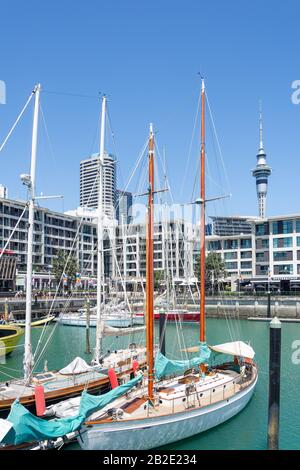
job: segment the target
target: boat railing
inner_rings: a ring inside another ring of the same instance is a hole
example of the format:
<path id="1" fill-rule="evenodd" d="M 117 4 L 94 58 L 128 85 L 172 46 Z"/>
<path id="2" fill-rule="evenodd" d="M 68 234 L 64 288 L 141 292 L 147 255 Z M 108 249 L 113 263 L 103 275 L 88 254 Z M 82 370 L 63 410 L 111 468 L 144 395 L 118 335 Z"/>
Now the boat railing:
<path id="1" fill-rule="evenodd" d="M 246 378 L 241 374 L 238 375 L 233 379 L 225 384 L 216 385 L 216 386 L 209 389 L 209 395 L 204 391 L 200 393 L 198 389 L 190 393 L 186 398 L 187 407 L 196 407 L 197 402 L 199 407 L 210 405 L 219 401 L 224 400 L 234 395 L 248 386 L 250 381 L 252 380 L 254 371 L 250 371 L 252 372 Z M 174 397 L 172 400 L 172 414 L 175 410 L 176 402 L 178 402 L 178 398 Z M 230 391 L 227 393 L 226 393 L 228 389 Z"/>

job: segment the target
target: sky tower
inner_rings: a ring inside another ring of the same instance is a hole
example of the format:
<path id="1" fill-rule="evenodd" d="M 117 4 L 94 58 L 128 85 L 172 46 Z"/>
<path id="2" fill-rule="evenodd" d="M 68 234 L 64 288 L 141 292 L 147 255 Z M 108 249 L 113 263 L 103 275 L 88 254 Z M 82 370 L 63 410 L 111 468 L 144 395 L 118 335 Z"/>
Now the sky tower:
<path id="1" fill-rule="evenodd" d="M 264 150 L 263 141 L 263 131 L 262 108 L 261 104 L 260 102 L 259 121 L 259 140 L 260 138 L 259 150 L 257 156 L 257 163 L 256 168 L 251 172 L 256 179 L 256 185 L 258 201 L 259 217 L 265 218 L 266 214 L 266 198 L 268 187 L 268 179 L 271 173 L 271 167 L 268 166 L 266 162 L 266 154 Z"/>

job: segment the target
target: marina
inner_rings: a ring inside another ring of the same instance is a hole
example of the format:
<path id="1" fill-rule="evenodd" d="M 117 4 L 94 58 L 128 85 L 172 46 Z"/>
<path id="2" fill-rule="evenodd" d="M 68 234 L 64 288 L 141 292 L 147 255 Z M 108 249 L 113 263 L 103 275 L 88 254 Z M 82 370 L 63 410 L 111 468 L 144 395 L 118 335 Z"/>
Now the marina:
<path id="1" fill-rule="evenodd" d="M 252 399 L 245 409 L 236 417 L 216 428 L 175 444 L 168 444 L 165 449 L 175 450 L 220 449 L 260 450 L 266 448 L 268 385 L 268 354 L 265 349 L 268 342 L 268 323 L 243 320 L 208 319 L 208 344 L 217 344 L 223 341 L 231 341 L 229 331 L 224 337 L 223 332 L 227 330 L 229 320 L 232 331 L 240 330 L 242 339 L 252 338 L 251 344 L 256 352 L 260 375 L 256 390 Z M 298 392 L 297 378 L 299 357 L 295 345 L 299 336 L 298 325 L 284 323 L 282 327 L 282 362 L 284 366 L 282 374 L 282 383 L 280 440 L 282 449 L 300 449 L 298 436 L 300 432 L 300 398 Z M 48 361 L 49 368 L 58 369 L 62 366 L 61 357 L 65 358 L 66 362 L 71 362 L 73 355 L 83 356 L 87 361 L 91 356 L 82 354 L 85 349 L 85 329 L 62 326 L 58 326 L 47 350 L 43 355 L 37 367 L 42 371 L 44 360 Z M 0 366 L 1 380 L 7 380 L 18 371 L 22 376 L 22 353 L 20 349 L 9 356 L 5 367 Z M 171 358 L 179 347 L 176 324 L 168 324 L 166 334 L 166 352 Z M 187 345 L 195 344 L 198 330 L 196 324 L 187 324 L 184 330 L 185 341 Z M 117 339 L 105 338 L 105 347 L 112 348 L 123 348 L 128 341 L 123 337 Z M 36 344 L 39 336 L 38 330 L 33 330 L 33 348 Z M 66 449 L 80 450 L 78 444 L 71 444 Z M 95 330 L 91 330 L 91 343 L 93 343 Z M 55 325 L 51 325 L 47 334 L 50 335 Z M 138 341 L 140 334 L 133 338 Z M 156 331 L 156 340 L 158 340 L 158 331 Z"/>
<path id="2" fill-rule="evenodd" d="M 63 469 L 81 458 L 84 466 L 115 464 L 137 467 L 146 464 L 223 464 L 221 450 L 234 457 L 231 462 L 252 460 L 227 451 L 252 451 L 251 456 L 276 456 L 272 451 L 300 451 L 300 212 L 297 194 L 300 166 L 298 155 L 300 82 L 294 74 L 300 7 L 295 0 L 272 8 L 268 2 L 177 1 L 143 3 L 137 0 L 80 2 L 28 0 L 14 5 L 7 1 L 1 10 L 2 72 L 0 79 L 0 156 L 2 161 L 0 187 L 0 462 L 22 456 L 60 460 Z"/>

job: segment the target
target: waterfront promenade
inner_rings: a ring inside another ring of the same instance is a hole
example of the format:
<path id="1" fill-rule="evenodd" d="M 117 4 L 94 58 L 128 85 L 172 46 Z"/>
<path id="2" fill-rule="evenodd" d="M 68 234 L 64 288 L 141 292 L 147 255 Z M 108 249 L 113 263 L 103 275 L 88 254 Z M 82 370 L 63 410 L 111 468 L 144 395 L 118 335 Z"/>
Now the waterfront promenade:
<path id="1" fill-rule="evenodd" d="M 266 317 L 268 300 L 266 295 L 235 295 L 231 294 L 226 296 L 211 296 L 206 298 L 206 312 L 208 317 L 219 318 L 224 318 L 228 315 L 246 319 L 250 317 Z M 62 311 L 75 311 L 80 308 L 84 307 L 88 297 L 90 300 L 90 305 L 94 306 L 96 302 L 96 298 L 94 294 L 77 293 L 77 295 L 67 296 L 59 296 L 55 298 L 42 296 L 33 297 L 32 303 L 33 317 L 35 319 L 48 314 L 51 307 L 51 314 L 58 314 Z M 300 296 L 288 295 L 274 295 L 271 299 L 271 316 L 277 316 L 283 318 L 296 319 L 300 319 Z M 24 319 L 25 313 L 25 298 L 20 298 L 10 297 L 10 298 L 0 298 L 0 315 L 4 313 L 5 309 L 5 304 L 7 301 L 9 310 L 13 314 L 15 319 L 18 320 Z M 197 312 L 199 307 L 199 296 L 195 294 L 193 297 L 177 296 L 177 308 L 188 310 L 192 312 Z M 143 309 L 144 301 L 143 297 L 129 294 L 128 297 L 133 312 L 140 311 Z M 124 295 L 119 293 L 120 300 L 124 300 Z M 108 295 L 107 301 L 111 300 Z"/>

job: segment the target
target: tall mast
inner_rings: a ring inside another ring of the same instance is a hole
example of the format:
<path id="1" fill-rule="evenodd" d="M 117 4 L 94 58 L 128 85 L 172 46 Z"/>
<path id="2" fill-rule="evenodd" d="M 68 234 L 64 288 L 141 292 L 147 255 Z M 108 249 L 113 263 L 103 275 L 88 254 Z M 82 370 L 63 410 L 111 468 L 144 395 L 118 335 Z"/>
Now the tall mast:
<path id="1" fill-rule="evenodd" d="M 39 109 L 40 92 L 41 85 L 37 84 L 34 90 L 35 100 L 33 121 L 32 140 L 31 157 L 30 180 L 28 183 L 29 197 L 28 233 L 27 269 L 26 282 L 26 305 L 25 328 L 24 360 L 24 377 L 25 383 L 30 382 L 31 375 L 34 362 L 31 345 L 31 317 L 32 289 L 32 259 L 33 243 L 34 221 L 34 211 L 36 182 L 36 165 L 37 143 Z"/>
<path id="2" fill-rule="evenodd" d="M 148 397 L 150 401 L 153 401 L 153 382 L 154 356 L 153 352 L 154 344 L 154 302 L 153 297 L 154 283 L 153 260 L 153 249 L 154 227 L 154 215 L 153 211 L 154 189 L 154 140 L 152 123 L 150 125 L 149 148 L 148 166 L 149 178 L 148 215 L 146 241 L 146 336 L 147 354 L 148 376 Z"/>
<path id="3" fill-rule="evenodd" d="M 202 202 L 201 205 L 200 237 L 200 242 L 201 246 L 200 253 L 200 341 L 203 342 L 205 341 L 205 86 L 204 79 L 202 79 L 201 100 L 201 143 L 200 166 L 200 197 Z"/>
<path id="4" fill-rule="evenodd" d="M 104 157 L 105 135 L 106 100 L 106 96 L 103 94 L 102 101 L 101 126 L 100 133 L 99 165 L 98 199 L 97 230 L 98 245 L 97 256 L 97 305 L 96 309 L 97 317 L 96 343 L 95 350 L 95 355 L 94 359 L 95 363 L 99 363 L 102 345 L 102 335 L 101 312 L 102 291 L 103 281 L 103 218 L 103 171 Z"/>

